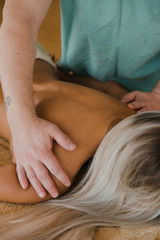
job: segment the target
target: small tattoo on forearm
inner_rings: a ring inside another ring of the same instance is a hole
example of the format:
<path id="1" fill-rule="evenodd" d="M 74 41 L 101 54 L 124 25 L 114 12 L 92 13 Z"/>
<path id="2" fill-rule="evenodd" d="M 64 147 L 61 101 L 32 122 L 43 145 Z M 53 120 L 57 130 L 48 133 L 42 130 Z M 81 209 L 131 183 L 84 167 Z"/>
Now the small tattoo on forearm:
<path id="1" fill-rule="evenodd" d="M 12 100 L 10 96 L 8 96 L 5 98 L 5 102 L 6 110 L 8 113 L 8 108 L 11 104 Z"/>

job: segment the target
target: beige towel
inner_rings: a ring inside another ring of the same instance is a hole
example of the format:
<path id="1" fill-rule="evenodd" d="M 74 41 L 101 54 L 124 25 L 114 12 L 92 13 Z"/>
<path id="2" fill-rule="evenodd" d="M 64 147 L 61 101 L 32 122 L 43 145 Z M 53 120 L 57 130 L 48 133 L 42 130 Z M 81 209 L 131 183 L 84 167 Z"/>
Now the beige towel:
<path id="1" fill-rule="evenodd" d="M 111 227 L 107 228 L 99 228 L 96 235 L 97 236 L 97 240 L 160 240 L 160 227 L 140 228 L 128 227 L 118 228 Z M 2 202 L 0 202 L 0 214 L 4 215 L 7 214 L 14 214 L 14 213 L 23 209 L 26 209 L 30 207 L 29 205 L 21 204 L 17 204 Z M 11 155 L 9 149 L 9 144 L 1 138 L 0 139 L 0 164 L 5 164 L 10 162 L 11 160 Z"/>

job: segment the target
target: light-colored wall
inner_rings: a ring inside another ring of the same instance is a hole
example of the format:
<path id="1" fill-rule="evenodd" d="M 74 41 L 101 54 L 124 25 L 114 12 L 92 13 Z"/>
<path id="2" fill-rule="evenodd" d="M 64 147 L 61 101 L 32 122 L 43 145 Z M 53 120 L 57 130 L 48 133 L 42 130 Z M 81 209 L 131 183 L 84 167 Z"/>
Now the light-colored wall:
<path id="1" fill-rule="evenodd" d="M 61 55 L 61 50 L 60 45 L 61 47 L 60 40 L 61 42 L 60 33 L 60 9 L 59 0 L 55 0 L 51 2 L 53 3 L 52 4 L 46 17 L 40 29 L 38 40 L 39 41 L 46 47 L 49 52 L 50 53 L 55 55 L 57 60 Z M 0 0 L 0 24 L 2 20 L 2 10 L 3 8 L 4 0 Z"/>

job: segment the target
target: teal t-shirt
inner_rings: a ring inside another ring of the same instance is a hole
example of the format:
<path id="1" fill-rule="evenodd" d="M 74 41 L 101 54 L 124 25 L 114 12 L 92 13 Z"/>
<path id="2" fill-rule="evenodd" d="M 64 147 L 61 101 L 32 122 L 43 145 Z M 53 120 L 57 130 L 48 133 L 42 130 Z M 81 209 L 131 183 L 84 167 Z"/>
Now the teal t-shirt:
<path id="1" fill-rule="evenodd" d="M 108 80 L 114 80 L 120 83 L 130 91 L 135 90 L 150 91 L 160 78 L 160 0 L 61 0 L 62 43 L 62 54 L 59 65 L 66 70 L 71 70 L 78 74 L 85 74 L 92 76 L 100 81 L 104 82 Z"/>

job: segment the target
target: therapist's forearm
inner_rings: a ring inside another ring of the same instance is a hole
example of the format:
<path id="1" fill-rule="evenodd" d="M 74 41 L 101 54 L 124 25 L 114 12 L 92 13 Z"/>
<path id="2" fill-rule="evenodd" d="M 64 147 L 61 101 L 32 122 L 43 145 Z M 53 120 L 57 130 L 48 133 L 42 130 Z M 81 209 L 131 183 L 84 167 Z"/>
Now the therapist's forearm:
<path id="1" fill-rule="evenodd" d="M 9 124 L 11 125 L 17 120 L 16 118 L 20 116 L 25 119 L 31 115 L 34 115 L 35 111 L 33 99 L 32 86 L 32 82 L 33 68 L 36 50 L 36 46 L 37 32 L 30 23 L 29 21 L 22 16 L 14 17 L 14 18 L 4 17 L 3 23 L 0 30 L 0 67 L 1 81 L 3 89 L 4 96 L 6 104 L 7 116 Z"/>

